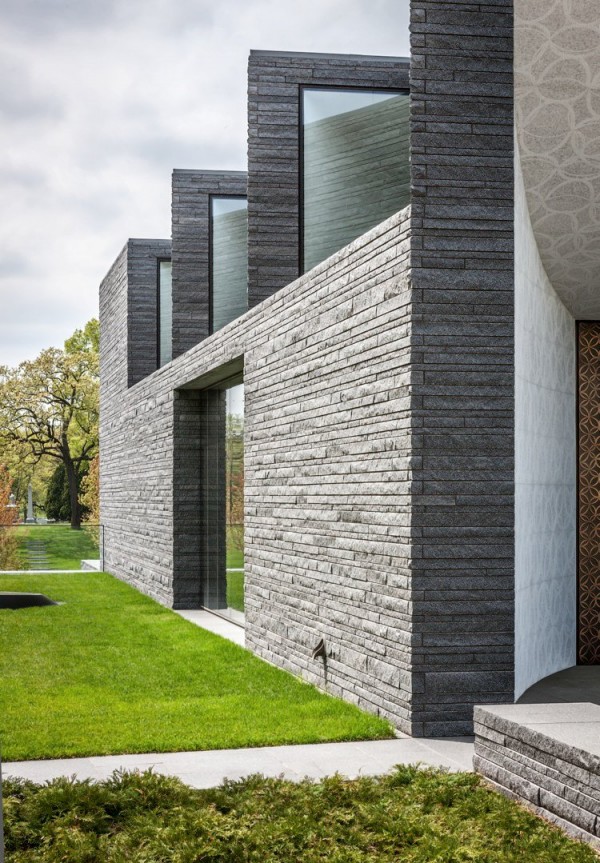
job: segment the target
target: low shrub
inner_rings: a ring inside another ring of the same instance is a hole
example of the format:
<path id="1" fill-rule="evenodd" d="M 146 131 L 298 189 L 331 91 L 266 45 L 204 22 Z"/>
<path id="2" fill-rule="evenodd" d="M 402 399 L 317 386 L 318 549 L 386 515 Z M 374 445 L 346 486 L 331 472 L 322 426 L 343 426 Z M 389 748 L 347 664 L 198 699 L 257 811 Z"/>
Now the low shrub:
<path id="1" fill-rule="evenodd" d="M 254 776 L 209 790 L 195 790 L 174 779 L 150 773 L 116 773 L 104 783 L 79 782 L 63 778 L 39 787 L 28 782 L 10 781 L 5 782 L 6 863 L 106 863 L 197 863 L 201 861 L 261 863 L 387 863 L 468 863 L 598 863 L 595 853 L 483 785 L 474 774 L 452 774 L 403 766 L 387 777 L 347 780 L 337 776 L 315 783 L 306 780 L 300 783 Z"/>

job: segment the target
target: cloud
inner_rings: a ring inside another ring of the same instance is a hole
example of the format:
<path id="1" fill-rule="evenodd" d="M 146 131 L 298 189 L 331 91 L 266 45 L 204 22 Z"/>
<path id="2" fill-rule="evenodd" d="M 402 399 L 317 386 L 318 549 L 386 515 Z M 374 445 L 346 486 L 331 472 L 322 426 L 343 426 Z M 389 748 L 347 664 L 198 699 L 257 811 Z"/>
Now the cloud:
<path id="1" fill-rule="evenodd" d="M 84 30 L 94 29 L 100 26 L 107 26 L 114 22 L 119 0 L 3 0 L 2 16 L 4 23 L 27 38 L 45 37 L 71 29 Z"/>
<path id="2" fill-rule="evenodd" d="M 400 0 L 220 0 L 68 0 L 5 0 L 0 28 L 0 108 L 3 112 L 0 134 L 3 162 L 0 172 L 0 260 L 13 263 L 0 269 L 0 363 L 14 364 L 48 346 L 57 344 L 97 312 L 98 284 L 128 237 L 167 237 L 170 232 L 170 177 L 172 168 L 246 169 L 246 78 L 249 49 L 263 49 L 406 55 L 408 51 L 408 1 Z"/>

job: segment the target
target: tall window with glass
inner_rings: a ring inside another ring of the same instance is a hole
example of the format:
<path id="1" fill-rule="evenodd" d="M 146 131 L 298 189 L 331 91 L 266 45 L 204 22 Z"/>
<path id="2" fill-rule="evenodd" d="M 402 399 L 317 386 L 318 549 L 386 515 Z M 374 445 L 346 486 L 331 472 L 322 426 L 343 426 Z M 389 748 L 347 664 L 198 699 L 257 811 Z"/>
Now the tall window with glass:
<path id="1" fill-rule="evenodd" d="M 406 92 L 316 87 L 303 87 L 301 97 L 302 123 L 301 246 L 302 270 L 307 271 L 356 238 L 406 206 L 410 200 L 409 149 L 409 96 Z"/>
<path id="2" fill-rule="evenodd" d="M 211 241 L 210 266 L 210 332 L 215 332 L 247 311 L 248 305 L 247 272 L 248 250 L 248 234 L 247 199 L 242 197 L 211 196 L 210 205 L 210 237 Z"/>
<path id="3" fill-rule="evenodd" d="M 170 260 L 163 260 L 158 262 L 158 355 L 159 367 L 172 360 L 172 265 Z"/>

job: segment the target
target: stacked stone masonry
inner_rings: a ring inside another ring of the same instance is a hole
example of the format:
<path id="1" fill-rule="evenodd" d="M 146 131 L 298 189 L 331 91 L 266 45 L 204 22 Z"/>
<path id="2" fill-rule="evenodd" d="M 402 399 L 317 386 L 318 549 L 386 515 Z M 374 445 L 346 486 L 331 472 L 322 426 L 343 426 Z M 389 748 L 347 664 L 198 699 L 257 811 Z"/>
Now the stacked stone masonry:
<path id="1" fill-rule="evenodd" d="M 409 82 L 409 61 L 403 58 L 251 51 L 248 70 L 248 194 L 249 262 L 249 306 L 253 306 L 298 277 L 300 270 L 300 93 L 302 85 L 358 88 L 407 90 Z"/>
<path id="2" fill-rule="evenodd" d="M 495 0 L 490 4 L 413 0 L 411 7 L 411 171 L 412 394 L 411 409 L 413 474 L 412 527 L 413 723 L 427 734 L 470 733 L 471 704 L 513 701 L 514 597 L 514 415 L 513 84 L 513 24 L 511 0 Z M 444 719 L 439 705 L 446 703 Z"/>
<path id="3" fill-rule="evenodd" d="M 600 706 L 588 703 L 539 705 L 514 705 L 501 708 L 475 708 L 475 745 L 474 768 L 507 795 L 524 801 L 537 812 L 577 837 L 592 843 L 600 851 Z"/>
<path id="4" fill-rule="evenodd" d="M 208 338 L 208 242 L 198 232 L 199 221 L 208 228 L 208 190 L 200 172 L 174 172 L 173 219 L 174 361 L 129 388 L 110 371 L 103 383 L 102 446 L 102 520 L 106 525 L 106 568 L 171 606 L 199 605 L 210 565 L 223 551 L 202 539 L 202 427 L 219 420 L 200 392 L 243 370 L 246 396 L 245 467 L 246 620 L 248 645 L 261 656 L 389 718 L 406 733 L 429 736 L 471 733 L 473 704 L 514 700 L 514 463 L 512 3 L 504 0 L 484 5 L 413 0 L 411 31 L 411 205 L 294 282 L 299 270 L 299 96 L 301 83 L 404 89 L 409 85 L 407 60 L 252 52 L 249 67 L 249 312 Z M 104 369 L 121 356 L 113 333 L 124 333 L 120 316 L 127 313 L 127 281 L 117 265 L 103 286 L 102 343 Z M 311 659 L 312 650 L 323 636 L 329 649 L 325 665 Z M 245 176 L 222 175 L 222 183 L 243 184 Z"/>
<path id="5" fill-rule="evenodd" d="M 178 357 L 210 334 L 210 267 L 209 262 L 210 246 L 209 229 L 210 196 L 246 196 L 247 176 L 245 172 L 233 172 L 174 170 L 172 176 L 172 231 L 173 357 Z"/>
<path id="6" fill-rule="evenodd" d="M 158 364 L 158 269 L 160 261 L 169 259 L 171 255 L 171 242 L 167 240 L 140 240 L 132 239 L 127 244 L 127 284 L 128 296 L 127 319 L 128 375 L 128 385 L 131 386 L 154 371 Z"/>
<path id="7" fill-rule="evenodd" d="M 201 455 L 200 392 L 216 382 L 215 370 L 226 376 L 243 365 L 246 405 L 245 430 L 246 644 L 259 655 L 373 711 L 389 717 L 406 732 L 414 731 L 411 721 L 410 522 L 410 296 L 408 273 L 410 210 L 406 209 L 166 366 L 128 389 L 123 378 L 107 377 L 103 384 L 101 431 L 105 471 L 102 478 L 101 516 L 105 529 L 105 567 L 167 605 L 199 604 L 203 577 L 200 538 L 201 487 L 199 466 Z M 125 305 L 126 283 L 117 265 L 103 285 L 102 348 L 104 369 L 112 369 L 122 349 L 118 336 Z M 311 658 L 312 649 L 323 636 L 329 650 L 326 663 Z"/>

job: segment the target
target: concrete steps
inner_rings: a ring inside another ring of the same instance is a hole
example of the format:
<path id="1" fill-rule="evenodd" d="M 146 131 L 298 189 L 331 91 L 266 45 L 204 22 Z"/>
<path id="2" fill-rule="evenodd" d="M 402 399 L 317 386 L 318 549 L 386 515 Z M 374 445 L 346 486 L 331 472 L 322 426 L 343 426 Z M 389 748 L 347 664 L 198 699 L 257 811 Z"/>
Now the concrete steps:
<path id="1" fill-rule="evenodd" d="M 570 834 L 589 843 L 600 850 L 600 706 L 590 703 L 553 703 L 549 704 L 523 704 L 476 707 L 474 715 L 475 740 L 474 753 L 474 769 L 507 795 L 525 802 L 538 814 L 555 823 Z"/>

